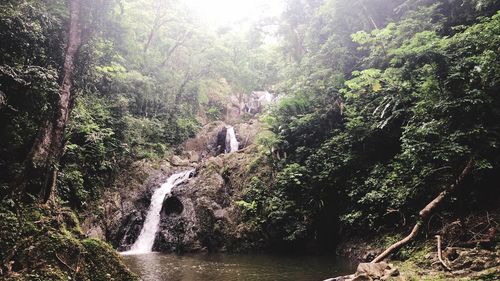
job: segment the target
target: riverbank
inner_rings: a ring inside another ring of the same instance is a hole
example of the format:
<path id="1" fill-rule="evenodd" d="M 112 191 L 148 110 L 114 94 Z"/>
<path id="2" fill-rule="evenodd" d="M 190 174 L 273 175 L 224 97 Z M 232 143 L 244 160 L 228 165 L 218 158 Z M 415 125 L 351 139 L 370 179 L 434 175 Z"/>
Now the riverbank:
<path id="1" fill-rule="evenodd" d="M 471 243 L 459 243 L 459 239 L 451 241 L 450 236 L 442 235 L 448 240 L 442 241 L 441 235 L 439 238 L 441 254 L 441 261 L 438 254 L 438 239 L 428 234 L 427 238 L 424 236 L 401 249 L 389 258 L 387 262 L 399 273 L 397 275 L 386 280 L 426 280 L 431 281 L 460 280 L 464 281 L 473 280 L 497 280 L 500 275 L 500 250 L 497 245 L 498 235 L 490 240 L 480 238 L 481 242 Z M 359 263 L 369 262 L 395 241 L 399 240 L 403 236 L 390 231 L 388 234 L 371 237 L 350 239 L 340 244 L 337 253 Z M 451 225 L 446 223 L 442 229 L 450 230 Z M 478 215 L 474 219 L 476 227 L 481 225 L 478 221 Z M 474 233 L 470 228 L 465 228 L 465 232 Z M 482 236 L 478 233 L 475 233 L 475 240 Z M 496 217 L 495 213 L 491 213 L 490 217 Z M 467 227 L 464 222 L 461 227 Z M 495 224 L 494 220 L 489 222 Z"/>

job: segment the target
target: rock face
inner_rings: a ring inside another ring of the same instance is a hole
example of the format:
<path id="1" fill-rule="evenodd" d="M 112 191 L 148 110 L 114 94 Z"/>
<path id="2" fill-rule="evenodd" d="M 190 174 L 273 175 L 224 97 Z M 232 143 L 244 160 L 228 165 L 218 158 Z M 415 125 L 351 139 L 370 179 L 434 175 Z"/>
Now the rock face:
<path id="1" fill-rule="evenodd" d="M 108 201 L 107 207 L 109 210 L 110 215 L 106 223 L 108 226 L 107 240 L 110 242 L 120 251 L 128 250 L 131 245 L 135 242 L 139 235 L 146 217 L 153 191 L 166 181 L 169 175 L 179 170 L 171 167 L 164 174 L 160 172 L 154 176 L 150 177 L 141 187 L 137 188 L 135 192 L 126 196 L 119 198 L 116 203 L 120 206 L 110 206 Z M 133 199 L 130 201 L 126 200 Z"/>
<path id="2" fill-rule="evenodd" d="M 275 96 L 267 91 L 253 91 L 248 100 L 244 105 L 245 111 L 251 114 L 256 114 L 262 112 L 266 106 L 270 104 L 276 99 Z"/>
<path id="3" fill-rule="evenodd" d="M 224 155 L 207 159 L 197 170 L 195 176 L 185 183 L 173 189 L 171 194 L 166 197 L 161 214 L 160 232 L 153 249 L 165 252 L 222 251 L 232 247 L 238 238 L 234 230 L 238 228 L 238 211 L 235 207 L 232 196 L 239 192 L 237 187 L 231 185 L 230 181 L 224 177 L 223 168 L 232 160 L 237 162 L 239 157 L 244 158 L 244 154 L 234 153 L 230 155 Z"/>
<path id="4" fill-rule="evenodd" d="M 180 158 L 175 159 L 178 164 L 188 165 L 188 162 L 198 162 L 204 159 L 222 154 L 223 154 L 226 149 L 226 137 L 227 129 L 229 125 L 221 121 L 214 121 L 202 127 L 202 128 L 195 138 L 189 139 L 179 147 L 180 154 L 184 160 Z M 258 119 L 251 119 L 247 122 L 243 123 L 238 123 L 233 126 L 236 134 L 237 139 L 240 144 L 240 149 L 253 144 L 262 127 Z"/>

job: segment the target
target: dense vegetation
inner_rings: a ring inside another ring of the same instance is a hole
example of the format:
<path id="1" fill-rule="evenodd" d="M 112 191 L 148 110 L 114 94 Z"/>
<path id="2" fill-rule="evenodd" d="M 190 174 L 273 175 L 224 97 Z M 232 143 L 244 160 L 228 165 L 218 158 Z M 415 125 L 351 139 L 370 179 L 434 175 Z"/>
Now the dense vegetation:
<path id="1" fill-rule="evenodd" d="M 81 44 L 75 57 L 71 93 L 60 156 L 46 163 L 45 171 L 40 173 L 32 156 L 43 128 L 56 116 L 61 95 L 71 20 L 70 0 L 5 0 L 0 5 L 0 182 L 1 213 L 0 274 L 44 265 L 36 260 L 57 261 L 57 255 L 41 256 L 22 250 L 17 257 L 9 249 L 25 249 L 36 235 L 54 234 L 35 246 L 57 245 L 56 251 L 111 251 L 108 246 L 92 240 L 79 240 L 80 232 L 73 216 L 99 202 L 106 189 L 113 188 L 116 178 L 135 161 L 160 159 L 181 142 L 194 135 L 204 122 L 223 119 L 227 95 L 243 96 L 254 90 L 271 90 L 280 94 L 280 99 L 262 119 L 267 125 L 267 131 L 262 133 L 260 161 L 273 168 L 270 178 L 254 178 L 239 202 L 249 224 L 278 246 L 305 245 L 312 240 L 326 246 L 334 246 L 335 237 L 371 230 L 405 229 L 417 219 L 418 210 L 453 183 L 470 160 L 475 159 L 474 170 L 448 205 L 459 212 L 492 208 L 498 203 L 497 184 L 500 180 L 500 86 L 500 18 L 498 1 L 490 0 L 287 0 L 274 40 L 268 41 L 268 26 L 276 26 L 276 21 L 269 19 L 211 31 L 191 15 L 181 1 L 143 0 L 112 1 L 86 0 L 80 7 Z M 33 205 L 38 194 L 30 191 L 30 186 L 45 185 L 52 179 L 56 188 L 47 205 Z M 53 280 L 72 270 L 59 265 L 63 269 L 46 272 L 29 273 L 26 280 Z M 101 280 L 107 277 L 92 277 L 94 263 L 87 263 L 81 280 Z M 110 261 L 110 269 L 129 277 L 118 262 Z M 54 172 L 54 176 L 39 175 Z M 40 226 L 47 218 L 48 225 Z"/>
<path id="2" fill-rule="evenodd" d="M 464 213 L 494 206 L 498 203 L 496 184 L 499 179 L 499 128 L 496 120 L 500 120 L 498 35 L 500 31 L 500 15 L 495 13 L 498 8 L 494 1 L 464 1 L 463 5 L 452 4 L 448 1 L 290 1 L 284 16 L 285 24 L 282 28 L 285 80 L 281 81 L 281 90 L 287 94 L 266 118 L 271 133 L 262 138 L 263 146 L 272 146 L 287 158 L 273 161 L 278 173 L 271 183 L 257 182 L 248 189 L 245 201 L 255 216 L 254 222 L 265 228 L 277 230 L 273 235 L 276 241 L 299 244 L 316 239 L 323 245 L 335 244 L 335 237 L 361 232 L 374 234 L 373 229 L 392 229 L 397 225 L 403 231 L 417 219 L 418 211 L 440 192 L 453 184 L 471 158 L 476 159 L 473 174 L 453 197 L 450 208 Z"/>

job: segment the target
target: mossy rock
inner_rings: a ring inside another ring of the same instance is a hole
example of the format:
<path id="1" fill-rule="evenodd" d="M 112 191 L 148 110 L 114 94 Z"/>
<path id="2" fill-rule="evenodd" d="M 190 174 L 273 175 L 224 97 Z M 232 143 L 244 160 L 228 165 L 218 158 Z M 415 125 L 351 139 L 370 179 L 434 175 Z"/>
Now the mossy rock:
<path id="1" fill-rule="evenodd" d="M 131 281 L 138 280 L 137 276 L 129 271 L 116 251 L 106 243 L 102 241 L 94 239 L 86 239 L 82 241 L 82 243 L 85 250 L 85 262 L 77 280 L 88 281 L 109 281 L 113 280 L 120 281 Z"/>
<path id="2" fill-rule="evenodd" d="M 138 280 L 137 276 L 130 272 L 123 263 L 121 257 L 106 243 L 98 240 L 90 239 L 83 240 L 78 220 L 71 210 L 53 207 L 29 205 L 23 206 L 10 206 L 0 203 L 0 259 L 3 263 L 0 268 L 0 279 L 11 281 L 62 281 L 75 280 L 79 281 Z"/>

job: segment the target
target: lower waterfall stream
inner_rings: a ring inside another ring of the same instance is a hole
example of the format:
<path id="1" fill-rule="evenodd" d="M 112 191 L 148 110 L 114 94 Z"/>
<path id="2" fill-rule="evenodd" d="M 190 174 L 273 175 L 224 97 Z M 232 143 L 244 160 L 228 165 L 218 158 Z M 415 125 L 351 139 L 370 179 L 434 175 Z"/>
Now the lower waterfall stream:
<path id="1" fill-rule="evenodd" d="M 188 170 L 171 175 L 161 187 L 155 190 L 152 196 L 151 201 L 146 218 L 138 238 L 131 247 L 129 251 L 122 252 L 123 255 L 129 255 L 149 253 L 153 251 L 152 250 L 156 235 L 158 231 L 160 220 L 160 214 L 165 196 L 171 192 L 172 188 L 180 184 L 189 178 L 193 170 Z"/>

